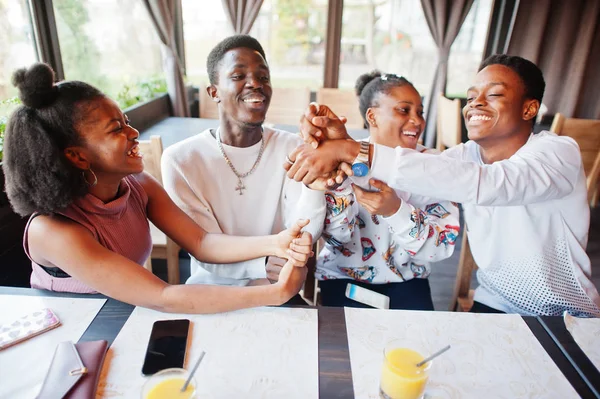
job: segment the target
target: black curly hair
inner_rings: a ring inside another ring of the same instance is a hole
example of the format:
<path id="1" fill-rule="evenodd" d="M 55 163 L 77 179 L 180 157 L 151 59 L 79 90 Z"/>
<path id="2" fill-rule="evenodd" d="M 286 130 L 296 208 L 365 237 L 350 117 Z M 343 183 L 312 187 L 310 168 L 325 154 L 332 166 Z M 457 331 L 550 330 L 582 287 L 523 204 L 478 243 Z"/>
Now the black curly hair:
<path id="1" fill-rule="evenodd" d="M 266 55 L 260 43 L 256 39 L 249 35 L 235 35 L 226 38 L 220 42 L 212 49 L 207 58 L 207 68 L 210 84 L 215 85 L 218 81 L 218 70 L 219 64 L 225 54 L 229 51 L 236 48 L 248 48 L 257 51 L 263 58 L 266 63 Z"/>
<path id="2" fill-rule="evenodd" d="M 379 93 L 388 94 L 392 88 L 408 85 L 414 88 L 411 82 L 403 77 L 392 74 L 383 74 L 377 70 L 373 70 L 372 72 L 363 74 L 359 76 L 355 84 L 355 90 L 356 94 L 359 98 L 359 109 L 364 120 L 365 126 L 369 126 L 366 117 L 366 111 L 371 107 L 376 105 L 376 95 Z"/>
<path id="3" fill-rule="evenodd" d="M 9 117 L 4 138 L 4 157 L 2 166 L 5 177 L 5 189 L 12 207 L 18 215 L 25 216 L 37 212 L 44 214 L 52 214 L 65 208 L 77 197 L 85 195 L 87 187 L 81 171 L 70 163 L 63 154 L 64 149 L 70 146 L 81 145 L 85 142 L 78 129 L 92 100 L 106 96 L 101 91 L 86 83 L 77 81 L 66 81 L 54 85 L 54 72 L 47 64 L 37 63 L 28 68 L 19 69 L 13 74 L 12 82 L 19 90 L 19 96 L 23 105 L 19 106 Z"/>
<path id="4" fill-rule="evenodd" d="M 524 58 L 517 56 L 512 56 L 504 54 L 495 54 L 485 59 L 479 67 L 478 72 L 488 66 L 497 64 L 505 66 L 511 69 L 519 76 L 523 83 L 525 88 L 525 94 L 526 98 L 538 100 L 541 104 L 545 89 L 545 83 L 542 72 L 539 67 L 532 62 Z"/>

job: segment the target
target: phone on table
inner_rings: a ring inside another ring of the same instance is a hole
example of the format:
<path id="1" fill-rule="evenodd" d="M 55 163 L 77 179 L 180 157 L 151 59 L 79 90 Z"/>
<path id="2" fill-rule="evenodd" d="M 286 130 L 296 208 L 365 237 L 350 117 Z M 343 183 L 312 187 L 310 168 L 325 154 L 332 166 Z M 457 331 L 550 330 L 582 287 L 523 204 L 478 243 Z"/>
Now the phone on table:
<path id="1" fill-rule="evenodd" d="M 51 309 L 46 308 L 35 311 L 7 324 L 0 325 L 0 350 L 4 349 L 43 333 L 57 327 L 61 324 L 57 316 L 53 313 Z"/>
<path id="2" fill-rule="evenodd" d="M 376 308 L 383 309 L 389 309 L 390 298 L 387 296 L 354 284 L 348 283 L 346 289 L 345 293 L 346 297 L 353 300 Z"/>
<path id="3" fill-rule="evenodd" d="M 183 368 L 185 360 L 188 335 L 189 333 L 190 321 L 186 319 L 177 319 L 175 320 L 162 320 L 154 322 L 146 352 L 144 363 L 142 369 L 142 374 L 147 376 L 168 368 Z"/>

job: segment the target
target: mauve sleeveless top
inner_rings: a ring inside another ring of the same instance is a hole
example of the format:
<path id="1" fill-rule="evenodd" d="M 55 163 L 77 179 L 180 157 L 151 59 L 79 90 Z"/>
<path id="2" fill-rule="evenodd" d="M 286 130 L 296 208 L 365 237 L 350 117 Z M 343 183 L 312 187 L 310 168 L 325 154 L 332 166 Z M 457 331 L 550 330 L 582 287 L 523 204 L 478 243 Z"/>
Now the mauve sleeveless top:
<path id="1" fill-rule="evenodd" d="M 58 213 L 80 224 L 89 230 L 98 242 L 106 248 L 142 265 L 151 253 L 152 243 L 146 209 L 148 198 L 141 184 L 132 176 L 128 176 L 121 181 L 117 198 L 107 204 L 90 194 L 75 200 L 68 208 Z M 32 288 L 44 289 L 54 291 L 80 293 L 97 293 L 94 289 L 71 277 L 54 277 L 47 272 L 32 260 L 32 273 L 30 282 Z M 28 231 L 31 220 L 39 215 L 35 214 L 30 217 L 25 230 L 23 243 L 26 254 L 31 259 L 28 246 Z M 69 243 L 65 243 L 65 251 L 68 251 Z M 95 267 L 92 263 L 87 267 Z"/>

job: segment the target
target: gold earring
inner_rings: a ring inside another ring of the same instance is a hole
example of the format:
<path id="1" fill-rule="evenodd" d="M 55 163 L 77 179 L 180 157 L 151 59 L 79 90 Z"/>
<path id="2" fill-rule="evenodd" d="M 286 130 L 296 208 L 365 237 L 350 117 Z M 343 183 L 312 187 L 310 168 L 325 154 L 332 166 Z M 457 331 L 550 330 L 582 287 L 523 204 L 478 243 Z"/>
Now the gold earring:
<path id="1" fill-rule="evenodd" d="M 85 182 L 88 186 L 93 187 L 97 184 L 98 180 L 96 175 L 90 167 L 88 170 L 92 175 L 94 179 L 93 183 L 89 183 L 85 175 L 85 171 L 82 171 L 82 176 Z"/>

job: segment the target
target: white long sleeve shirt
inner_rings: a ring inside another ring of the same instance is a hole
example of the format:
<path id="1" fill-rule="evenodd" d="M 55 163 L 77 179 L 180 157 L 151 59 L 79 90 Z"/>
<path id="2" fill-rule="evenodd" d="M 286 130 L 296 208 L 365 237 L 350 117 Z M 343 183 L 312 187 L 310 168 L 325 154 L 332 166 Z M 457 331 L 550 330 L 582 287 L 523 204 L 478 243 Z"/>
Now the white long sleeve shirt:
<path id="1" fill-rule="evenodd" d="M 242 196 L 236 190 L 238 179 L 219 151 L 216 140 L 209 130 L 167 148 L 162 157 L 163 186 L 177 205 L 208 232 L 247 236 L 276 234 L 289 227 L 298 219 L 307 218 L 312 221 L 304 230 L 310 232 L 315 240 L 320 236 L 325 213 L 325 202 L 322 192 L 310 190 L 301 183 L 288 179 L 283 168 L 285 157 L 303 142 L 298 135 L 264 127 L 263 138 L 265 142 L 263 155 L 255 171 L 242 180 L 245 188 Z M 230 285 L 246 285 L 252 280 L 266 277 L 265 258 L 230 264 L 208 264 L 191 257 L 191 276 L 186 283 Z M 225 152 L 239 173 L 245 173 L 251 169 L 258 157 L 261 146 L 260 142 L 250 147 L 242 148 L 222 144 Z"/>
<path id="2" fill-rule="evenodd" d="M 479 267 L 477 275 L 480 286 L 476 289 L 475 300 L 502 311 L 527 315 L 560 315 L 566 310 L 575 315 L 600 316 L 600 297 L 591 280 L 591 265 L 585 250 L 587 244 L 589 223 L 586 182 L 579 148 L 573 139 L 547 132 L 534 135 L 509 159 L 489 164 L 482 163 L 479 146 L 471 141 L 434 156 L 406 149 L 375 146 L 371 175 L 397 189 L 420 195 L 446 199 L 463 204 L 468 237 L 474 259 Z"/>
<path id="3" fill-rule="evenodd" d="M 373 216 L 356 201 L 351 182 L 367 190 L 371 190 L 368 177 L 347 179 L 339 189 L 326 193 L 327 210 L 323 234 L 326 244 L 319 256 L 315 275 L 319 280 L 338 279 L 353 279 L 374 284 L 396 283 L 410 280 L 414 278 L 427 278 L 431 272 L 430 263 L 450 257 L 454 250 L 455 241 L 459 233 L 459 210 L 457 204 L 446 201 L 432 201 L 426 198 L 398 190 L 394 190 L 401 201 L 401 205 L 395 214 L 389 217 Z M 425 147 L 419 146 L 418 151 L 426 151 Z"/>

